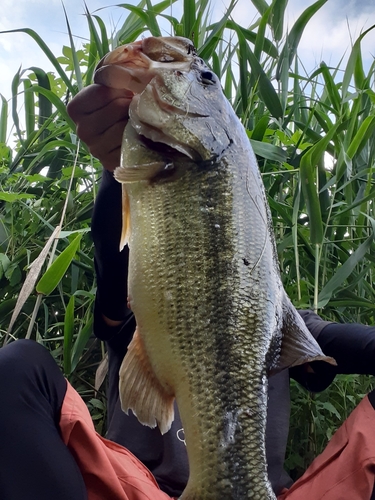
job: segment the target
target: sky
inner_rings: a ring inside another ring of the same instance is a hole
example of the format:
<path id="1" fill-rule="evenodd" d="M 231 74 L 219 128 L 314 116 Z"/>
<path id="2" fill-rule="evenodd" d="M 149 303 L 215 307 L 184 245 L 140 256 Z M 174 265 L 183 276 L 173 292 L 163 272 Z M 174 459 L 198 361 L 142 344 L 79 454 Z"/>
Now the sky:
<path id="1" fill-rule="evenodd" d="M 33 66 L 38 66 L 48 70 L 53 69 L 39 47 L 28 35 L 21 33 L 1 33 L 2 31 L 23 28 L 30 28 L 36 31 L 49 46 L 55 55 L 60 55 L 62 46 L 69 44 L 62 4 L 60 0 L 2 0 L 2 13 L 0 20 L 0 93 L 8 100 L 11 95 L 11 81 L 20 66 L 24 69 Z M 344 54 L 349 55 L 351 43 L 366 29 L 375 24 L 375 7 L 374 0 L 329 0 L 308 24 L 298 50 L 299 56 L 309 69 L 316 67 L 322 59 L 328 64 L 336 65 Z M 79 0 L 63 0 L 77 47 L 78 48 L 88 35 L 87 23 L 84 13 L 84 3 Z M 105 20 L 107 27 L 120 26 L 124 20 L 127 10 L 115 6 L 111 0 L 85 0 L 91 14 L 98 9 L 104 9 L 97 13 Z M 233 14 L 235 21 L 246 27 L 258 16 L 250 0 L 240 0 Z M 288 24 L 290 28 L 301 12 L 314 3 L 310 0 L 290 0 L 288 4 Z M 375 54 L 375 29 L 363 39 L 362 50 L 367 68 L 371 63 Z M 217 21 L 221 16 L 230 0 L 213 0 L 213 19 Z M 182 0 L 178 0 L 172 7 L 174 16 L 180 18 Z M 127 0 L 127 3 L 137 4 L 138 0 Z"/>

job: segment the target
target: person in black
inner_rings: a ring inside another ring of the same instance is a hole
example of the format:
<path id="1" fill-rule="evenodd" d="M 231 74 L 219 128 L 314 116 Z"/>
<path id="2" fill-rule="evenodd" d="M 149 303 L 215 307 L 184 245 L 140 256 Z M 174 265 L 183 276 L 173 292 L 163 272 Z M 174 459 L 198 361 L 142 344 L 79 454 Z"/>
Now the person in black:
<path id="1" fill-rule="evenodd" d="M 126 447 L 146 465 L 154 475 L 161 489 L 173 497 L 179 496 L 187 482 L 188 468 L 182 425 L 177 412 L 171 431 L 161 437 L 159 431 L 142 426 L 131 413 L 128 417 L 120 410 L 118 390 L 118 375 L 119 367 L 134 332 L 134 318 L 127 306 L 127 248 L 119 254 L 118 247 L 121 224 L 121 200 L 120 185 L 115 182 L 111 170 L 117 165 L 122 131 L 126 122 L 129 97 L 121 91 L 94 85 L 82 91 L 73 101 L 68 111 L 77 124 L 78 135 L 86 141 L 91 151 L 102 161 L 104 168 L 102 180 L 95 206 L 92 223 L 92 233 L 95 245 L 95 266 L 97 277 L 97 292 L 94 315 L 94 331 L 96 336 L 107 343 L 109 359 L 108 396 L 108 438 Z M 18 341 L 0 349 L 0 424 L 1 434 L 0 457 L 0 497 L 5 500 L 31 499 L 82 500 L 87 497 L 83 480 L 75 459 L 61 440 L 59 429 L 59 417 L 66 390 L 64 378 L 46 349 L 33 341 Z M 319 362 L 289 370 L 269 378 L 269 404 L 266 443 L 270 479 L 276 495 L 293 483 L 283 468 L 289 424 L 290 405 L 289 378 L 294 377 L 310 391 L 323 390 L 331 383 L 337 373 L 354 373 L 375 374 L 375 328 L 356 324 L 339 324 L 324 321 L 311 311 L 300 311 L 304 321 L 326 354 L 335 358 L 339 366 L 331 367 Z M 375 399 L 372 392 L 369 397 L 371 403 Z"/>

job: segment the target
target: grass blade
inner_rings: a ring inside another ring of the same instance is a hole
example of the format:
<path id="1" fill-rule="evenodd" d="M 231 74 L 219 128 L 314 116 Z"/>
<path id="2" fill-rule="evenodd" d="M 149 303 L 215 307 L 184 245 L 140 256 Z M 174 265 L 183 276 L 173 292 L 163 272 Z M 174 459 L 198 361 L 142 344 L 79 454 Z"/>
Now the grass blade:
<path id="1" fill-rule="evenodd" d="M 289 34 L 287 35 L 285 43 L 280 56 L 276 71 L 276 79 L 279 80 L 283 71 L 282 67 L 288 60 L 288 69 L 292 62 L 297 50 L 298 45 L 302 36 L 304 30 L 307 24 L 313 16 L 328 0 L 319 0 L 307 8 L 299 17 L 293 26 Z"/>
<path id="2" fill-rule="evenodd" d="M 74 257 L 79 247 L 82 236 L 82 234 L 78 234 L 75 238 L 61 254 L 56 259 L 40 279 L 36 287 L 37 292 L 44 295 L 49 295 L 56 287 L 63 277 Z"/>
<path id="3" fill-rule="evenodd" d="M 43 248 L 39 255 L 31 265 L 28 273 L 18 297 L 8 328 L 7 335 L 9 335 L 17 318 L 19 315 L 26 301 L 34 289 L 36 281 L 38 277 L 52 245 L 60 230 L 60 226 L 57 226 Z"/>
<path id="4" fill-rule="evenodd" d="M 85 347 L 92 333 L 93 329 L 93 316 L 91 315 L 79 332 L 76 340 L 74 344 L 73 349 L 71 355 L 71 369 L 72 373 L 75 370 L 84 350 Z"/>
<path id="5" fill-rule="evenodd" d="M 8 113 L 8 102 L 4 97 L 2 94 L 0 94 L 2 103 L 0 117 L 0 143 L 6 144 L 7 133 Z"/>
<path id="6" fill-rule="evenodd" d="M 323 307 L 327 304 L 330 299 L 332 295 L 343 283 L 353 271 L 356 266 L 363 260 L 366 254 L 370 250 L 373 239 L 373 235 L 372 235 L 360 245 L 337 270 L 333 276 L 326 284 L 319 294 L 318 299 L 319 303 L 319 307 Z"/>
<path id="7" fill-rule="evenodd" d="M 64 4 L 63 3 L 63 8 L 69 37 L 71 50 L 72 50 L 72 56 L 75 76 L 77 84 L 78 90 L 82 90 L 83 86 L 83 82 L 82 77 L 80 65 L 78 60 L 72 35 L 70 25 Z"/>
<path id="8" fill-rule="evenodd" d="M 70 375 L 72 371 L 72 367 L 71 363 L 72 355 L 73 337 L 74 329 L 74 312 L 75 298 L 73 294 L 69 300 L 68 304 L 66 308 L 64 322 L 64 331 L 63 354 L 63 367 L 65 376 Z"/>

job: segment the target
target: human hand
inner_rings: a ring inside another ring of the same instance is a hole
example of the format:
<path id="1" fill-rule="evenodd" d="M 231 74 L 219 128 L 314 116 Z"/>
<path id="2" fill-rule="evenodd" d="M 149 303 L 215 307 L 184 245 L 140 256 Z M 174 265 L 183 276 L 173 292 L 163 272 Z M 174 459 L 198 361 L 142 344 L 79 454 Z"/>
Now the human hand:
<path id="1" fill-rule="evenodd" d="M 105 169 L 112 171 L 120 165 L 120 153 L 123 131 L 128 120 L 129 116 L 129 107 L 133 93 L 123 89 L 116 89 L 97 84 L 92 84 L 79 92 L 68 105 L 67 110 L 69 115 L 77 126 L 77 135 L 88 147 L 91 154 L 100 160 Z"/>

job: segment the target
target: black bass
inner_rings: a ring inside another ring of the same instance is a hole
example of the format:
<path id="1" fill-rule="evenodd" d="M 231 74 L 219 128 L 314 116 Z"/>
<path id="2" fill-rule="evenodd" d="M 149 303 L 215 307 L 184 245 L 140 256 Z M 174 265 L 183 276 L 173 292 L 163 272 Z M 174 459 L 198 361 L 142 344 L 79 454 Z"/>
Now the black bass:
<path id="1" fill-rule="evenodd" d="M 270 500 L 276 498 L 267 477 L 265 450 L 265 430 L 267 407 L 267 374 L 312 360 L 323 359 L 334 364 L 332 359 L 324 356 L 286 295 L 281 282 L 270 213 L 257 163 L 244 128 L 223 93 L 218 78 L 196 54 L 190 40 L 177 38 L 150 38 L 118 49 L 104 58 L 97 72 L 96 81 L 132 91 L 134 95 L 130 107 L 130 119 L 124 133 L 121 165 L 115 172 L 116 179 L 123 184 L 124 214 L 123 240 L 129 242 L 129 301 L 136 318 L 137 329 L 120 371 L 120 392 L 124 411 L 131 409 L 142 423 L 167 431 L 173 419 L 173 402 L 176 397 L 184 428 L 191 475 L 181 500 Z"/>

